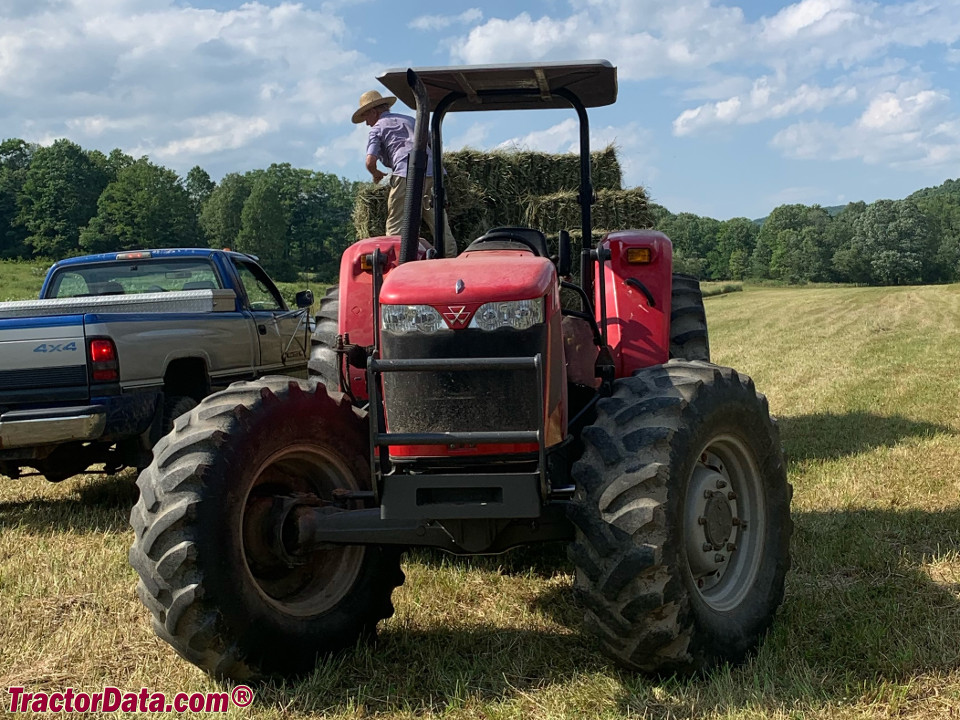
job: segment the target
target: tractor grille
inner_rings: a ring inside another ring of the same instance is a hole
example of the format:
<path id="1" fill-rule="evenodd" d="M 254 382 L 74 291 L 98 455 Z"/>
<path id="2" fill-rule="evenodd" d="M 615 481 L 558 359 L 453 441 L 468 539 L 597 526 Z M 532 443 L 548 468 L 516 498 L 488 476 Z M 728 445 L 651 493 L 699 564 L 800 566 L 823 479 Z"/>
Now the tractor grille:
<path id="1" fill-rule="evenodd" d="M 535 430 L 540 426 L 542 410 L 538 402 L 537 373 L 532 370 L 498 370 L 443 371 L 393 372 L 382 374 L 388 430 L 393 433 L 440 432 L 486 432 Z M 508 329 L 493 331 L 467 329 L 433 335 L 383 333 L 381 339 L 383 359 L 423 359 L 532 357 L 539 353 L 546 357 L 546 325 L 522 331 Z"/>

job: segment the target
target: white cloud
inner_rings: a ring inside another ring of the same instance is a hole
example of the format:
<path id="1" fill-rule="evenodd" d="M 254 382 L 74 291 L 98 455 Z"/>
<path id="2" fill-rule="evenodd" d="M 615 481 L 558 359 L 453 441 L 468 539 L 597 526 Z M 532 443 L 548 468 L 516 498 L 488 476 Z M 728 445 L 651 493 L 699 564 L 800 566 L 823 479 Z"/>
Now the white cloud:
<path id="1" fill-rule="evenodd" d="M 530 150 L 552 153 L 566 153 L 579 151 L 579 126 L 576 120 L 569 118 L 545 130 L 534 131 L 523 136 L 507 140 L 499 144 L 497 149 L 507 149 Z"/>
<path id="2" fill-rule="evenodd" d="M 796 38 L 802 34 L 814 37 L 835 34 L 849 24 L 854 24 L 863 18 L 866 8 L 857 8 L 856 4 L 850 0 L 802 0 L 797 3 L 786 7 L 772 17 L 762 19 L 761 24 L 761 37 L 772 44 Z"/>
<path id="3" fill-rule="evenodd" d="M 802 83 L 798 88 L 782 84 L 782 80 L 761 77 L 755 81 L 750 91 L 718 102 L 707 103 L 683 112 L 674 120 L 673 129 L 675 135 L 682 136 L 717 126 L 736 124 L 754 124 L 765 120 L 776 119 L 807 112 L 817 112 L 833 105 L 853 103 L 858 97 L 857 88 L 841 84 L 828 89 Z"/>
<path id="4" fill-rule="evenodd" d="M 95 115 L 68 119 L 64 122 L 72 135 L 78 135 L 92 138 L 119 131 L 130 131 L 135 129 L 144 130 L 150 126 L 150 117 L 138 116 L 126 118 L 112 118 L 102 115 Z"/>
<path id="5" fill-rule="evenodd" d="M 652 0 L 571 0 L 571 14 L 537 17 L 523 11 L 510 18 L 492 18 L 449 43 L 454 61 L 477 63 L 562 59 L 570 57 L 605 57 L 617 64 L 620 80 L 671 79 L 678 85 L 677 94 L 697 104 L 678 113 L 673 132 L 679 136 L 716 126 L 759 122 L 854 103 L 873 96 L 875 81 L 850 76 L 851 69 L 861 72 L 864 65 L 892 74 L 896 65 L 906 76 L 923 77 L 924 69 L 907 65 L 894 54 L 903 49 L 960 41 L 960 8 L 956 0 L 938 3 L 916 0 L 890 5 L 858 0 L 799 0 L 754 21 L 748 21 L 740 8 L 721 5 L 715 0 L 691 0 L 670 5 Z M 746 68 L 759 70 L 752 81 L 742 74 Z M 960 58 L 960 50 L 950 50 L 947 58 Z"/>
<path id="6" fill-rule="evenodd" d="M 490 125 L 487 123 L 477 122 L 473 122 L 466 129 L 459 133 L 448 139 L 444 138 L 444 145 L 452 150 L 467 148 L 482 148 L 486 143 L 490 134 Z"/>
<path id="7" fill-rule="evenodd" d="M 924 124 L 924 120 L 937 107 L 949 101 L 949 97 L 944 93 L 927 90 L 907 97 L 899 97 L 893 93 L 883 93 L 872 100 L 858 121 L 860 127 L 867 130 L 888 133 L 896 133 L 919 129 Z"/>
<path id="8" fill-rule="evenodd" d="M 483 14 L 481 10 L 477 8 L 471 8 L 457 15 L 452 16 L 434 15 L 425 15 L 417 17 L 408 24 L 409 28 L 418 30 L 427 31 L 442 30 L 454 25 L 469 25 L 483 20 Z"/>
<path id="9" fill-rule="evenodd" d="M 793 159 L 837 160 L 858 159 L 868 164 L 907 168 L 941 168 L 950 171 L 960 157 L 960 119 L 944 118 L 941 110 L 950 99 L 944 93 L 931 91 L 913 92 L 902 87 L 899 93 L 887 92 L 874 97 L 860 116 L 846 126 L 822 122 L 796 123 L 778 132 L 771 141 L 771 145 Z"/>
<path id="10" fill-rule="evenodd" d="M 343 168 L 353 166 L 362 166 L 368 135 L 370 129 L 364 124 L 354 125 L 352 132 L 338 136 L 326 143 L 316 148 L 313 155 L 314 159 L 324 167 L 332 167 Z"/>
<path id="11" fill-rule="evenodd" d="M 231 150 L 244 147 L 252 140 L 260 137 L 272 130 L 270 121 L 262 117 L 245 117 L 222 113 L 205 117 L 193 118 L 186 123 L 190 132 L 189 136 L 170 141 L 149 151 L 149 154 L 163 160 L 178 160 L 198 155 L 207 155 L 224 150 Z"/>
<path id="12" fill-rule="evenodd" d="M 272 6 L 253 1 L 225 11 L 180 6 L 169 0 L 63 0 L 47 3 L 48 11 L 23 17 L 0 8 L 0 116 L 4 117 L 5 133 L 31 140 L 68 135 L 82 145 L 106 143 L 129 152 L 146 150 L 160 160 L 190 162 L 190 154 L 204 154 L 215 175 L 218 163 L 251 166 L 259 156 L 241 154 L 255 142 L 261 156 L 303 165 L 303 133 L 317 135 L 324 124 L 347 124 L 360 90 L 369 85 L 380 67 L 344 43 L 348 31 L 342 19 L 328 10 L 282 1 Z M 29 115 L 14 116 L 10 106 L 30 99 Z M 299 133 L 280 132 L 297 128 Z"/>
<path id="13" fill-rule="evenodd" d="M 543 17 L 535 19 L 525 11 L 510 19 L 492 18 L 449 43 L 454 61 L 468 63 L 491 63 L 529 61 L 533 59 L 560 60 L 572 57 L 612 59 L 617 65 L 621 79 L 640 79 L 675 73 L 686 74 L 735 56 L 743 35 L 743 15 L 741 9 L 715 6 L 707 0 L 696 0 L 675 7 L 648 0 L 577 0 L 572 2 L 575 12 L 566 18 Z"/>

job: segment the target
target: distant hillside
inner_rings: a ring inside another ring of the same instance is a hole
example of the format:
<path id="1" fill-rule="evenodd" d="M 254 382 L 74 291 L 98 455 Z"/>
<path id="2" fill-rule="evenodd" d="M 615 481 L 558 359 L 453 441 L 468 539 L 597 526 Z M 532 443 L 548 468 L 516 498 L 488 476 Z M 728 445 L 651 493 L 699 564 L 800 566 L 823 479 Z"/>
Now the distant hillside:
<path id="1" fill-rule="evenodd" d="M 939 186 L 930 188 L 925 188 L 912 193 L 907 199 L 915 200 L 934 197 L 941 195 L 960 195 L 960 179 L 948 179 Z"/>
<path id="2" fill-rule="evenodd" d="M 841 213 L 847 206 L 845 205 L 839 205 L 835 206 L 831 206 L 823 208 L 831 217 L 835 217 Z M 758 219 L 754 219 L 752 222 L 758 226 L 762 226 L 766 220 L 768 216 Z"/>

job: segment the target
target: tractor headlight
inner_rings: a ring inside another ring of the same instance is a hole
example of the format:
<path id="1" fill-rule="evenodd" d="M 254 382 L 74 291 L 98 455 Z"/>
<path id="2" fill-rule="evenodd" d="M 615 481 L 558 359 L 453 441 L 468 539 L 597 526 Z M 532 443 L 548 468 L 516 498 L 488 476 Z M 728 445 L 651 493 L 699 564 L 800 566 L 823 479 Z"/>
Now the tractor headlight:
<path id="1" fill-rule="evenodd" d="M 383 330 L 399 333 L 406 333 L 417 332 L 429 334 L 450 330 L 438 311 L 429 305 L 381 305 L 381 326 Z"/>
<path id="2" fill-rule="evenodd" d="M 518 330 L 525 330 L 544 321 L 544 297 L 535 299 L 486 303 L 478 309 L 470 323 L 470 327 L 488 331 L 504 328 L 512 328 Z"/>

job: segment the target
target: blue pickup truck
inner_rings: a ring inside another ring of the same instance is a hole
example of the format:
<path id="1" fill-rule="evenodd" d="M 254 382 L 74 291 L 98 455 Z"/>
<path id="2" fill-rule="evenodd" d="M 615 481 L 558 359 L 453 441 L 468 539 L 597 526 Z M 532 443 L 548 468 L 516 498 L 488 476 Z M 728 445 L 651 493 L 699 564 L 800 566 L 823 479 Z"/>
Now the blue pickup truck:
<path id="1" fill-rule="evenodd" d="M 112 253 L 72 258 L 55 263 L 48 272 L 37 300 L 0 303 L 0 473 L 16 478 L 33 467 L 51 481 L 60 481 L 102 462 L 107 472 L 149 465 L 152 445 L 172 427 L 173 419 L 195 406 L 203 397 L 232 383 L 273 373 L 306 378 L 310 335 L 308 310 L 314 299 L 309 289 L 297 294 L 297 308 L 289 309 L 274 283 L 253 256 L 222 249 L 165 249 Z"/>

